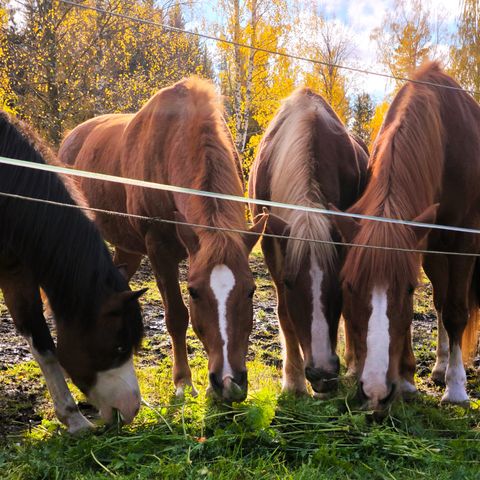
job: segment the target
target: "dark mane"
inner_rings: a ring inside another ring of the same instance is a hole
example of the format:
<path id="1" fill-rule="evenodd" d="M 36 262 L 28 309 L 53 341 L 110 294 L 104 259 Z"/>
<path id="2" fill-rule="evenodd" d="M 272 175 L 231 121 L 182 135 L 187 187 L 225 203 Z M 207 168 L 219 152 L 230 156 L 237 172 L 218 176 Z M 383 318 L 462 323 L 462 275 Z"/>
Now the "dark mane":
<path id="1" fill-rule="evenodd" d="M 376 141 L 371 162 L 371 178 L 364 194 L 349 211 L 370 215 L 407 220 L 412 220 L 437 201 L 442 180 L 444 157 L 444 126 L 441 107 L 441 89 L 423 84 L 409 83 L 403 87 L 390 108 L 380 135 Z M 358 284 L 376 282 L 396 283 L 400 278 L 415 284 L 419 269 L 419 257 L 415 254 L 364 248 L 351 248 L 347 256 L 343 270 L 346 282 Z M 408 227 L 371 221 L 362 221 L 360 230 L 353 243 L 411 249 L 417 248 L 413 231 Z M 448 84 L 455 83 L 442 72 L 438 64 L 429 62 L 417 71 L 413 78 L 434 83 Z"/>
<path id="2" fill-rule="evenodd" d="M 41 287 L 45 290 L 57 320 L 70 321 L 80 317 L 93 318 L 108 290 L 121 291 L 128 289 L 128 285 L 113 264 L 109 253 L 96 227 L 81 210 L 0 196 L 0 258 L 21 262 L 30 269 Z M 56 174 L 26 168 L 0 165 L 0 191 L 75 205 L 81 197 L 74 189 L 73 182 L 66 181 Z M 0 155 L 37 163 L 55 163 L 53 154 L 26 125 L 12 118 L 4 112 L 0 112 Z"/>

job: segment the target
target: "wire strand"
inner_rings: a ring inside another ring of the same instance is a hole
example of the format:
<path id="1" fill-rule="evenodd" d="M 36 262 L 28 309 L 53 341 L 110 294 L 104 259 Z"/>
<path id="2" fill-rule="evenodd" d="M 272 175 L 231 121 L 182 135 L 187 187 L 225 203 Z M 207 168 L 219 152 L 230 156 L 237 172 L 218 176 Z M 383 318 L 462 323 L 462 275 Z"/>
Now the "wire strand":
<path id="1" fill-rule="evenodd" d="M 227 194 L 216 192 L 212 192 L 184 187 L 116 176 L 69 168 L 55 165 L 36 163 L 28 161 L 8 158 L 0 156 L 0 164 L 22 167 L 91 179 L 111 182 L 134 186 L 143 187 L 176 193 L 194 195 L 254 205 L 287 209 L 332 216 L 340 216 L 364 220 L 403 225 L 407 226 L 474 234 L 480 234 L 480 229 L 469 228 L 438 224 L 434 224 L 360 214 L 339 211 L 329 210 L 323 208 L 306 206 Z"/>
<path id="2" fill-rule="evenodd" d="M 81 9 L 95 11 L 99 13 L 139 23 L 157 27 L 169 31 L 178 33 L 182 33 L 200 38 L 251 50 L 301 61 L 332 68 L 336 68 L 367 75 L 371 75 L 403 82 L 407 82 L 443 88 L 450 90 L 459 91 L 474 95 L 480 95 L 480 92 L 473 90 L 469 90 L 459 87 L 444 85 L 422 80 L 418 80 L 370 70 L 318 60 L 298 55 L 281 52 L 261 47 L 255 47 L 241 42 L 237 42 L 217 37 L 207 34 L 184 29 L 129 15 L 106 10 L 102 8 L 87 5 L 79 4 L 70 0 L 59 0 L 63 3 Z"/>
<path id="3" fill-rule="evenodd" d="M 363 248 L 410 253 L 427 254 L 433 254 L 457 256 L 480 257 L 480 254 L 467 252 L 455 252 L 431 250 L 413 249 L 352 243 L 329 240 L 323 240 L 289 236 L 266 233 L 260 233 L 247 230 L 232 228 L 220 227 L 181 221 L 166 219 L 158 217 L 152 217 L 136 214 L 120 212 L 75 204 L 67 204 L 51 200 L 43 199 L 4 192 L 0 192 L 0 196 L 21 200 L 29 201 L 63 207 L 71 208 L 127 218 L 132 218 L 153 223 L 156 222 L 174 225 L 181 225 L 215 231 L 229 232 L 242 234 L 253 235 L 258 237 L 263 236 L 271 238 L 314 243 Z"/>

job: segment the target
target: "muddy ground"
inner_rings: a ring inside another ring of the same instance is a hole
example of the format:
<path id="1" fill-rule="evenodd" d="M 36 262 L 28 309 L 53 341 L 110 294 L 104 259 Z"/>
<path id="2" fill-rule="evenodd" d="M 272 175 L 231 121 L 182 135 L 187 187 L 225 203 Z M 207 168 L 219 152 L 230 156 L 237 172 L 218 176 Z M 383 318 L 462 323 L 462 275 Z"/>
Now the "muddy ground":
<path id="1" fill-rule="evenodd" d="M 16 333 L 13 323 L 3 303 L 0 302 L 0 438 L 13 431 L 25 428 L 25 424 L 38 423 L 41 419 L 37 408 L 46 401 L 44 383 L 34 374 L 24 371 L 11 373 L 14 366 L 33 359 L 24 340 Z M 275 309 L 276 305 L 275 294 L 271 281 L 260 254 L 252 255 L 251 265 L 256 279 L 257 287 L 254 303 L 255 318 L 251 341 L 263 362 L 281 368 L 281 351 Z M 417 290 L 415 298 L 415 310 L 413 326 L 413 338 L 417 359 L 417 370 L 420 390 L 438 397 L 443 392 L 428 379 L 434 361 L 436 326 L 436 318 L 431 299 L 431 285 L 425 281 Z M 148 347 L 140 352 L 140 365 L 148 365 L 170 354 L 171 344 L 166 329 L 162 307 L 149 264 L 145 259 L 132 281 L 132 287 L 149 286 L 150 290 L 143 300 L 146 341 Z M 473 398 L 480 398 L 477 369 L 470 368 L 468 372 L 470 380 L 470 393 Z M 193 356 L 202 351 L 198 341 L 189 341 L 189 355 Z M 185 286 L 186 268 L 184 264 L 181 268 L 181 280 Z M 475 363 L 478 368 L 480 362 L 478 357 Z M 250 348 L 250 358 L 255 354 Z"/>

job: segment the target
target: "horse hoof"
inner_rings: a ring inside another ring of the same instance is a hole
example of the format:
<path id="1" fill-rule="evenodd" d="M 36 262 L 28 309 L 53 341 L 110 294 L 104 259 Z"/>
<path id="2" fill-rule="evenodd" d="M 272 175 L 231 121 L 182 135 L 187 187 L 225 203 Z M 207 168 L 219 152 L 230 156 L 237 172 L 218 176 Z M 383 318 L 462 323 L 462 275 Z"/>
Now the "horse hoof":
<path id="1" fill-rule="evenodd" d="M 415 396 L 419 393 L 415 385 L 404 378 L 400 383 L 399 388 L 399 390 L 403 397 L 407 399 L 411 398 Z"/>
<path id="2" fill-rule="evenodd" d="M 94 429 L 96 427 L 92 423 L 79 412 L 77 412 L 67 420 L 68 432 L 71 434 L 78 434 L 85 431 Z"/>
<path id="3" fill-rule="evenodd" d="M 433 370 L 431 374 L 431 378 L 434 384 L 438 386 L 445 386 L 445 370 Z"/>
<path id="4" fill-rule="evenodd" d="M 331 392 L 314 392 L 313 394 L 313 398 L 320 400 L 325 400 L 329 399 L 332 395 L 331 396 Z"/>
<path id="5" fill-rule="evenodd" d="M 178 400 L 184 400 L 185 398 L 185 393 L 189 393 L 189 395 L 193 397 L 197 397 L 198 396 L 198 392 L 193 385 L 189 384 L 184 384 L 186 385 L 181 384 L 183 385 L 179 385 L 176 389 L 175 395 Z"/>
<path id="6" fill-rule="evenodd" d="M 293 395 L 297 397 L 302 397 L 309 396 L 309 394 L 305 385 L 301 386 L 297 385 L 287 384 L 282 386 L 282 394 L 291 395 Z"/>
<path id="7" fill-rule="evenodd" d="M 450 389 L 447 387 L 446 391 L 441 400 L 441 404 L 453 404 L 468 407 L 470 406 L 469 398 L 464 389 Z"/>

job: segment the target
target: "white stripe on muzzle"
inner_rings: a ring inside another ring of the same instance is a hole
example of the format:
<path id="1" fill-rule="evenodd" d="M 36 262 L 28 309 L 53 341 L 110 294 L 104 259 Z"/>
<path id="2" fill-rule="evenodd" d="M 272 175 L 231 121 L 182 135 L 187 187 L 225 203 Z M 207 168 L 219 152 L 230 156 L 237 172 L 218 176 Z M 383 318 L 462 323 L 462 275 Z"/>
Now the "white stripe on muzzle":
<path id="1" fill-rule="evenodd" d="M 229 376 L 233 378 L 233 372 L 228 359 L 228 343 L 227 320 L 227 303 L 229 295 L 235 284 L 235 278 L 230 268 L 223 264 L 219 265 L 216 265 L 212 270 L 210 277 L 210 286 L 217 301 L 219 326 L 220 333 L 223 343 L 223 363 L 222 380 Z"/>
<path id="2" fill-rule="evenodd" d="M 386 288 L 375 287 L 372 292 L 371 305 L 372 303 L 372 312 L 368 322 L 367 341 L 367 353 L 361 378 L 363 385 L 363 390 L 372 402 L 377 402 L 386 397 L 389 393 L 387 383 L 387 375 L 389 364 L 389 349 L 390 345 L 389 324 L 387 313 L 388 304 Z"/>

